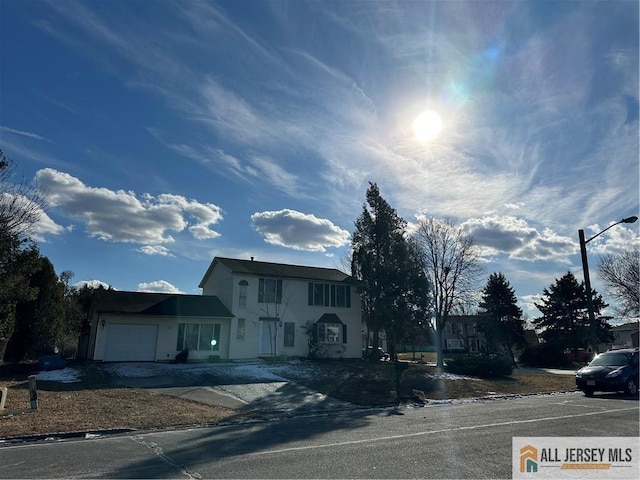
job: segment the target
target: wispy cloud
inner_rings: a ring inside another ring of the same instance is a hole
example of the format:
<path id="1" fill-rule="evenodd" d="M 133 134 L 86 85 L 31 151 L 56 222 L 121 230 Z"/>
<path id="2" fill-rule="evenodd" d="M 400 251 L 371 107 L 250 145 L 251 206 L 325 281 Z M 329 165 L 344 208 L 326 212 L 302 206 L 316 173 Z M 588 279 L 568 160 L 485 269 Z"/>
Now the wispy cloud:
<path id="1" fill-rule="evenodd" d="M 152 246 L 144 246 L 137 249 L 137 251 L 146 255 L 169 256 L 173 256 L 168 248 L 160 245 L 154 245 Z"/>
<path id="2" fill-rule="evenodd" d="M 24 131 L 18 130 L 4 126 L 0 126 L 0 131 L 8 133 L 22 136 L 42 141 L 50 142 L 52 141 L 42 136 L 35 133 Z"/>

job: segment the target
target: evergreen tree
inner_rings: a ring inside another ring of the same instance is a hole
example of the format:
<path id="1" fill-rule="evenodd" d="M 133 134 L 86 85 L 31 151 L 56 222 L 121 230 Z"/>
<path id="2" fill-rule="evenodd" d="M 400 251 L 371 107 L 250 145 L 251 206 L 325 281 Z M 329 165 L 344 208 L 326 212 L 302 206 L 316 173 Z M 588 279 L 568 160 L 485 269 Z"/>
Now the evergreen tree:
<path id="1" fill-rule="evenodd" d="M 352 239 L 352 260 L 351 264 L 352 276 L 358 280 L 362 301 L 363 315 L 368 321 L 369 328 L 373 334 L 373 347 L 378 349 L 380 332 L 384 331 L 388 336 L 390 352 L 395 354 L 394 347 L 403 337 L 409 325 L 418 318 L 419 298 L 426 290 L 426 278 L 416 267 L 416 255 L 407 242 L 405 235 L 406 223 L 380 194 L 376 183 L 371 183 L 366 195 L 367 204 L 363 208 L 363 212 L 356 221 L 356 226 Z"/>
<path id="2" fill-rule="evenodd" d="M 26 358 L 36 358 L 41 355 L 55 353 L 64 334 L 64 286 L 59 280 L 49 259 L 38 255 L 34 262 L 35 266 L 29 276 L 29 286 L 37 292 L 34 298 L 18 302 L 16 308 L 16 329 L 7 349 L 7 356 L 16 361 Z"/>
<path id="3" fill-rule="evenodd" d="M 19 302 L 34 299 L 37 292 L 30 284 L 29 278 L 39 254 L 35 245 L 19 239 L 17 234 L 11 232 L 0 225 L 0 364 L 4 359 L 6 348 L 14 333 L 16 322 L 16 307 Z"/>
<path id="4" fill-rule="evenodd" d="M 564 276 L 556 280 L 555 284 L 543 290 L 543 296 L 540 304 L 534 304 L 543 315 L 533 320 L 533 325 L 542 330 L 541 335 L 546 342 L 564 349 L 569 347 L 574 351 L 589 344 L 589 318 L 584 283 L 578 283 L 575 277 L 571 272 L 567 272 Z M 598 340 L 603 343 L 611 341 L 610 327 L 605 318 L 599 316 L 601 311 L 608 306 L 597 292 L 592 289 L 593 309 L 597 324 L 596 325 Z"/>
<path id="5" fill-rule="evenodd" d="M 479 307 L 484 311 L 480 314 L 479 329 L 484 333 L 489 351 L 498 351 L 505 349 L 508 353 L 513 363 L 515 364 L 513 349 L 524 345 L 525 341 L 524 334 L 524 322 L 522 316 L 522 310 L 518 307 L 515 293 L 502 273 L 492 273 L 484 289 Z"/>

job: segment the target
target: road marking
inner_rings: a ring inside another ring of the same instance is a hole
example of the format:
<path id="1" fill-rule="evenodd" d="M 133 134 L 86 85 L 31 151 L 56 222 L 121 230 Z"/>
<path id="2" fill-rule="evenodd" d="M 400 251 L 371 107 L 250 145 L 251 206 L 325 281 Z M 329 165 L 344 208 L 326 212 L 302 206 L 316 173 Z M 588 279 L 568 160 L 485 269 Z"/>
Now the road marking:
<path id="1" fill-rule="evenodd" d="M 377 442 L 401 439 L 441 433 L 472 430 L 505 426 L 558 420 L 621 412 L 632 410 L 637 411 L 637 407 L 626 408 L 584 413 L 572 415 L 565 415 L 524 420 L 515 420 L 511 421 L 462 427 L 456 427 L 418 432 L 400 435 L 396 435 L 358 440 L 330 443 L 326 444 L 284 448 L 244 454 L 244 456 L 258 456 L 297 451 L 318 449 Z"/>
<path id="2" fill-rule="evenodd" d="M 161 446 L 154 442 L 148 442 L 144 440 L 138 435 L 129 438 L 133 441 L 145 447 L 153 452 L 153 454 L 162 459 L 167 463 L 172 466 L 179 469 L 184 476 L 188 477 L 188 479 L 198 480 L 202 478 L 200 474 L 196 472 L 191 472 L 186 469 L 186 467 L 177 463 L 171 458 L 165 454 Z"/>

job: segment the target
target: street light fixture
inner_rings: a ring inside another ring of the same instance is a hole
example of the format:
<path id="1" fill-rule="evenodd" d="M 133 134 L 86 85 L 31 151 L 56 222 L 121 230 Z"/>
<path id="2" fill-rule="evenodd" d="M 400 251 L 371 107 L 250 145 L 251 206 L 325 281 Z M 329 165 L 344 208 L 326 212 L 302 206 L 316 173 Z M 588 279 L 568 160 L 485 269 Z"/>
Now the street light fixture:
<path id="1" fill-rule="evenodd" d="M 638 216 L 631 216 L 614 223 L 600 232 L 586 240 L 585 241 L 584 230 L 578 230 L 582 262 L 584 280 L 586 292 L 587 307 L 589 319 L 590 335 L 590 340 L 593 352 L 598 354 L 598 346 L 597 329 L 593 307 L 593 303 L 589 272 L 586 247 L 586 244 L 611 228 L 622 223 L 633 223 L 638 220 Z"/>

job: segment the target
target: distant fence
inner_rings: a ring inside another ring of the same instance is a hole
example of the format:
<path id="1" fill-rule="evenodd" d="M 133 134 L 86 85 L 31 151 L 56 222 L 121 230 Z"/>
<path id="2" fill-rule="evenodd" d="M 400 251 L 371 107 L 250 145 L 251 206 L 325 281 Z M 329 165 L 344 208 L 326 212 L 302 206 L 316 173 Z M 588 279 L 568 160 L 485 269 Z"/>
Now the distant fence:
<path id="1" fill-rule="evenodd" d="M 431 345 L 405 345 L 401 344 L 396 346 L 396 353 L 410 353 L 417 352 L 415 353 L 426 352 L 435 352 L 436 350 L 435 346 Z"/>

